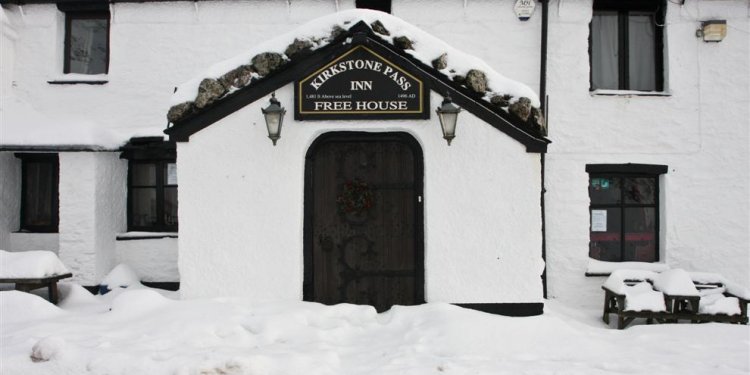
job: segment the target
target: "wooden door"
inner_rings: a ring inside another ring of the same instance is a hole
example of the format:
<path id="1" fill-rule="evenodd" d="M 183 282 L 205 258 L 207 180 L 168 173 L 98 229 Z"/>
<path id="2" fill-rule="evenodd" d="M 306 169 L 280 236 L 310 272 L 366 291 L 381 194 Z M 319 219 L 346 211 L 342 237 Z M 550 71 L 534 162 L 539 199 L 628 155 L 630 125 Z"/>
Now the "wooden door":
<path id="1" fill-rule="evenodd" d="M 330 133 L 315 142 L 308 153 L 306 169 L 305 276 L 305 299 L 327 304 L 348 303 L 374 305 L 378 311 L 385 311 L 393 305 L 411 305 L 423 302 L 423 269 L 421 196 L 422 192 L 422 157 L 420 148 L 413 138 L 404 133 Z"/>

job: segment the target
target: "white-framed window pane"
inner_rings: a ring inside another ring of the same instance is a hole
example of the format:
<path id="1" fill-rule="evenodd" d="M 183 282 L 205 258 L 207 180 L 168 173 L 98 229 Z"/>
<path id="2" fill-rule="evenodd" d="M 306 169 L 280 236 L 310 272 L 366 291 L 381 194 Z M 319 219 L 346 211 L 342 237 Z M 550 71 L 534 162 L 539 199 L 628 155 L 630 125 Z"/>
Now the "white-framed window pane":
<path id="1" fill-rule="evenodd" d="M 592 87 L 595 89 L 619 89 L 619 62 L 618 19 L 618 14 L 615 12 L 595 11 L 592 19 L 592 23 L 591 34 L 592 32 L 591 51 Z"/>

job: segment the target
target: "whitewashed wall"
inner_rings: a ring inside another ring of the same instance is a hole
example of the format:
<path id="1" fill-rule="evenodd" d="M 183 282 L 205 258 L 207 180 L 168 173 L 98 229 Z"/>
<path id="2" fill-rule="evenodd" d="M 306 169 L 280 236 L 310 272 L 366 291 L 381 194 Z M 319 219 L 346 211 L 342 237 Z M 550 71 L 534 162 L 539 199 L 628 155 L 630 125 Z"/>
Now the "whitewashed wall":
<path id="1" fill-rule="evenodd" d="M 7 6 L 6 11 L 19 36 L 17 43 L 17 60 L 24 63 L 15 65 L 14 80 L 18 83 L 13 94 L 30 103 L 43 114 L 79 119 L 84 113 L 87 120 L 109 129 L 142 128 L 141 134 L 160 135 L 166 124 L 165 116 L 174 87 L 200 74 L 212 64 L 234 56 L 263 41 L 288 31 L 312 19 L 340 10 L 355 8 L 353 0 L 293 0 L 287 1 L 215 1 L 144 3 L 115 3 L 110 6 L 112 16 L 110 40 L 111 48 L 108 83 L 104 85 L 49 85 L 47 81 L 62 79 L 64 16 L 54 5 L 23 5 L 22 9 L 14 5 Z M 403 1 L 395 0 L 393 6 L 393 14 L 420 27 L 451 44 L 488 61 L 498 71 L 536 88 L 539 80 L 539 12 L 528 22 L 519 22 L 513 12 L 514 0 L 467 0 Z M 425 12 L 425 6 L 436 11 Z"/>
<path id="2" fill-rule="evenodd" d="M 60 159 L 59 210 L 60 219 L 59 228 L 59 256 L 65 265 L 73 272 L 75 280 L 85 285 L 96 285 L 115 266 L 115 242 L 116 234 L 125 231 L 126 173 L 127 163 L 118 157 L 118 153 L 106 152 L 64 152 L 59 154 Z"/>
<path id="3" fill-rule="evenodd" d="M 750 229 L 750 162 L 748 128 L 750 124 L 750 49 L 748 7 L 747 1 L 688 1 L 682 6 L 668 2 L 666 34 L 667 56 L 666 97 L 611 96 L 593 96 L 589 94 L 588 39 L 591 1 L 552 2 L 549 61 L 550 137 L 554 142 L 547 157 L 547 251 L 550 296 L 567 301 L 592 306 L 600 306 L 602 278 L 584 278 L 588 249 L 589 220 L 586 163 L 643 163 L 669 165 L 669 172 L 661 178 L 661 259 L 672 267 L 717 272 L 745 285 L 750 285 Z M 700 20 L 726 19 L 729 27 L 726 39 L 719 43 L 705 43 L 694 35 Z"/>
<path id="4" fill-rule="evenodd" d="M 12 80 L 15 61 L 15 40 L 17 39 L 18 35 L 11 24 L 11 20 L 7 17 L 4 7 L 0 11 L 0 96 L 7 96 L 12 86 Z"/>
<path id="5" fill-rule="evenodd" d="M 154 238 L 156 239 L 118 240 L 115 247 L 116 253 L 116 263 L 121 264 L 126 264 L 134 270 L 139 277 L 141 281 L 156 282 L 180 282 L 180 276 L 178 268 L 178 240 L 174 238 Z"/>
<path id="6" fill-rule="evenodd" d="M 12 250 L 11 241 L 12 232 L 17 231 L 20 225 L 21 180 L 21 161 L 14 156 L 12 152 L 0 152 L 0 249 L 7 250 Z"/>
<path id="7" fill-rule="evenodd" d="M 20 216 L 20 185 L 21 163 L 11 152 L 0 152 L 0 249 L 10 250 L 11 246 L 10 232 L 18 230 Z M 17 35 L 5 13 L 5 9 L 0 10 L 0 111 L 2 111 L 6 96 L 10 95 L 12 84 L 13 69 L 15 61 L 15 42 Z M 2 138 L 3 130 L 0 122 L 0 138 Z"/>
<path id="8" fill-rule="evenodd" d="M 404 131 L 414 136 L 424 150 L 425 296 L 427 300 L 462 303 L 517 302 L 542 302 L 541 218 L 539 202 L 540 186 L 540 156 L 525 152 L 524 146 L 466 112 L 461 114 L 456 137 L 450 148 L 443 139 L 438 120 L 294 122 L 289 112 L 278 144 L 275 148 L 268 138 L 261 110 L 268 102 L 263 100 L 248 106 L 192 136 L 189 143 L 178 143 L 178 167 L 180 183 L 180 209 L 179 265 L 183 297 L 199 297 L 232 294 L 248 297 L 255 301 L 275 299 L 297 300 L 302 298 L 304 164 L 309 145 L 321 134 L 331 131 Z M 277 92 L 278 99 L 287 106 L 293 102 L 291 85 Z M 443 99 L 433 94 L 432 104 Z"/>
<path id="9" fill-rule="evenodd" d="M 46 250 L 57 253 L 59 248 L 59 233 L 34 233 L 16 232 L 14 233 L 10 233 L 10 243 L 8 247 L 3 249 L 10 251 Z"/>
<path id="10" fill-rule="evenodd" d="M 669 165 L 669 173 L 663 177 L 662 259 L 672 266 L 719 272 L 746 285 L 750 284 L 750 258 L 748 251 L 750 224 L 750 181 L 748 121 L 750 117 L 750 49 L 747 0 L 698 0 L 679 5 L 667 1 L 667 97 L 589 96 L 588 37 L 592 0 L 571 1 L 551 0 L 550 5 L 549 61 L 550 137 L 554 142 L 547 157 L 547 248 L 550 297 L 578 304 L 599 304 L 601 279 L 584 277 L 588 245 L 587 163 L 648 163 Z M 126 3 L 113 4 L 109 84 L 101 86 L 77 85 L 49 85 L 47 81 L 59 77 L 62 70 L 62 32 L 64 19 L 54 5 L 23 5 L 23 17 L 18 6 L 6 5 L 6 13 L 17 35 L 14 52 L 4 40 L 1 47 L 3 75 L 13 59 L 12 94 L 34 105 L 37 110 L 52 117 L 74 118 L 79 115 L 110 129 L 144 127 L 143 134 L 160 134 L 173 87 L 201 73 L 205 68 L 315 17 L 353 7 L 353 1 L 291 1 Z M 527 23 L 518 21 L 512 11 L 514 0 L 394 0 L 393 14 L 484 60 L 497 70 L 536 89 L 538 85 L 541 6 Z M 728 37 L 720 43 L 707 44 L 694 37 L 701 19 L 727 19 Z M 0 245 L 5 223 L 9 220 L 5 213 L 0 221 Z M 182 195 L 187 186 L 180 184 L 181 210 L 185 208 Z"/>

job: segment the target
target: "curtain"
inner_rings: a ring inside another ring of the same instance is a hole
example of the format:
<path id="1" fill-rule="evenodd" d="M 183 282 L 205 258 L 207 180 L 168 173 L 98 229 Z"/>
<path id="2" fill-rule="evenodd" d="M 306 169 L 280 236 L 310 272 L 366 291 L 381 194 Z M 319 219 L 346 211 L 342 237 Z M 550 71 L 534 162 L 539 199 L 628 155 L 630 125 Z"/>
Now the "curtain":
<path id="1" fill-rule="evenodd" d="M 31 225 L 35 226 L 46 225 L 51 225 L 53 222 L 52 213 L 54 174 L 54 166 L 48 163 L 34 163 L 30 162 L 26 164 L 25 189 L 24 225 Z"/>
<path id="2" fill-rule="evenodd" d="M 70 39 L 70 73 L 93 74 L 101 74 L 107 72 L 107 59 L 108 55 L 107 46 L 107 26 L 108 20 L 104 19 L 76 19 L 71 20 Z"/>
<path id="3" fill-rule="evenodd" d="M 595 11 L 592 20 L 591 66 L 592 72 L 592 87 L 595 89 L 619 89 L 618 36 L 618 16 L 616 12 L 611 12 Z"/>
<path id="4" fill-rule="evenodd" d="M 655 45 L 655 29 L 654 20 L 652 15 L 640 15 L 631 13 L 629 19 L 628 31 L 629 45 L 629 86 L 631 90 L 650 91 L 656 90 Z"/>

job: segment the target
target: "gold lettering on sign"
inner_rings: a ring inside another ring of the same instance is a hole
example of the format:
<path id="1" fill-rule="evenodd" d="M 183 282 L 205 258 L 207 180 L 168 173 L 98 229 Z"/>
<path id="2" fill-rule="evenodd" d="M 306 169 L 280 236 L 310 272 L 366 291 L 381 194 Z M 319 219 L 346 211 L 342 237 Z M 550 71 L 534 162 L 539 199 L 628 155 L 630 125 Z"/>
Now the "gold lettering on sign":
<path id="1" fill-rule="evenodd" d="M 371 91 L 372 89 L 372 81 L 351 81 L 351 86 L 350 90 L 353 91 Z"/>
<path id="2" fill-rule="evenodd" d="M 348 101 L 314 101 L 314 107 L 316 111 L 322 110 L 323 111 L 335 111 L 352 110 L 352 102 Z"/>

